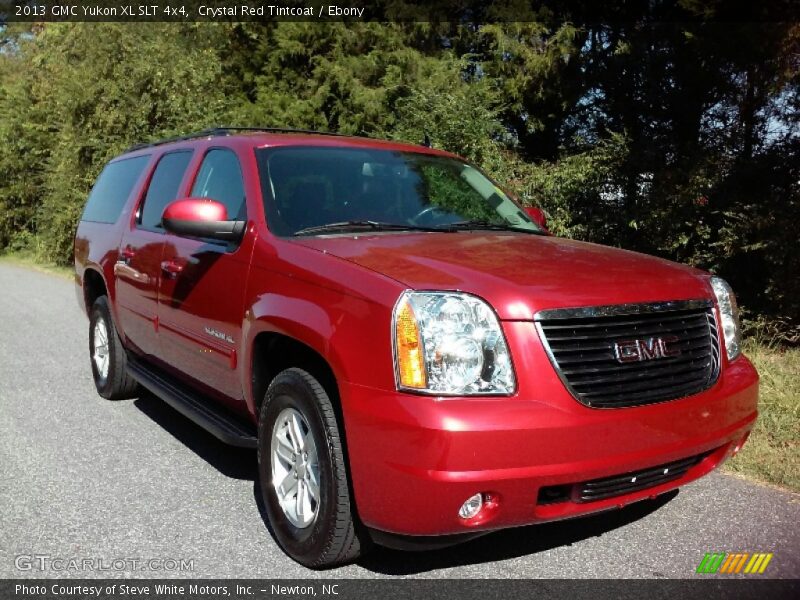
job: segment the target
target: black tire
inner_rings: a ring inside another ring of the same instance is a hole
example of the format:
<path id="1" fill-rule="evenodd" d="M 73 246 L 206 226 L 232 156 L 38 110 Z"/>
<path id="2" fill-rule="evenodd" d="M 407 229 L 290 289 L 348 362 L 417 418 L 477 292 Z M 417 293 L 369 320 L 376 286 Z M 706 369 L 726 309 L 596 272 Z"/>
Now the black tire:
<path id="1" fill-rule="evenodd" d="M 139 391 L 138 383 L 129 375 L 127 367 L 127 356 L 112 319 L 106 295 L 101 296 L 94 303 L 90 312 L 89 345 L 90 362 L 94 381 L 98 394 L 104 398 L 112 400 L 124 399 L 136 397 Z M 95 337 L 96 325 L 101 320 L 107 333 L 108 371 L 104 377 L 100 372 L 94 358 Z"/>
<path id="2" fill-rule="evenodd" d="M 260 411 L 258 434 L 258 460 L 260 489 L 271 527 L 280 546 L 291 558 L 308 567 L 321 569 L 353 561 L 360 555 L 368 542 L 368 536 L 361 534 L 350 493 L 342 440 L 331 400 L 322 385 L 306 371 L 292 367 L 279 373 L 270 384 Z M 304 528 L 298 528 L 289 520 L 280 505 L 272 478 L 272 455 L 271 448 L 273 429 L 280 414 L 287 408 L 292 408 L 301 413 L 316 444 L 319 467 L 319 483 L 320 497 L 313 522 Z"/>

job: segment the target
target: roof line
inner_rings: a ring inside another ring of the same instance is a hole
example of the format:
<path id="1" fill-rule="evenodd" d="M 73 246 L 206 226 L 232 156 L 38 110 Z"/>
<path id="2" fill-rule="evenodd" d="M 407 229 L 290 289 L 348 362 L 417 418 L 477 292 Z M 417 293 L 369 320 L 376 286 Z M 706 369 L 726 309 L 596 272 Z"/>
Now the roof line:
<path id="1" fill-rule="evenodd" d="M 241 131 L 246 132 L 282 133 L 309 134 L 343 137 L 360 137 L 369 138 L 365 135 L 349 136 L 339 133 L 300 129 L 272 127 L 249 127 L 227 126 L 218 126 L 179 136 L 164 138 L 152 142 L 136 144 L 126 149 L 124 153 L 132 152 L 138 150 L 159 146 L 165 144 L 191 140 L 208 137 L 212 137 L 229 136 Z"/>

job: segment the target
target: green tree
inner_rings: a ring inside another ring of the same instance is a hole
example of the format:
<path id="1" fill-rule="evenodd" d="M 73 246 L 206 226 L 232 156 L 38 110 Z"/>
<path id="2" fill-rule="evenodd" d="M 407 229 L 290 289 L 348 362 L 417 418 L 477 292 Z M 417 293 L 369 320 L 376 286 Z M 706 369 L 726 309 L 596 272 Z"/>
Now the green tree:
<path id="1" fill-rule="evenodd" d="M 224 94 L 220 86 L 221 68 L 217 54 L 199 25 L 176 26 L 163 24 L 108 24 L 50 24 L 35 33 L 32 39 L 22 42 L 15 60 L 23 63 L 12 83 L 4 87 L 5 95 L 1 111 L 22 111 L 0 131 L 3 164 L 11 166 L 11 175 L 0 189 L 0 201 L 27 209 L 9 226 L 33 228 L 39 236 L 42 257 L 60 262 L 68 260 L 75 225 L 90 187 L 105 162 L 134 142 L 201 128 L 217 121 L 224 112 Z M 34 223 L 23 223 L 20 219 L 29 219 L 34 209 Z"/>
<path id="2" fill-rule="evenodd" d="M 501 3 L 443 2 L 429 22 L 362 23 L 60 24 L 4 27 L 0 36 L 0 248 L 34 246 L 46 258 L 69 262 L 74 228 L 88 190 L 104 162 L 130 144 L 219 124 L 297 127 L 421 142 L 427 135 L 433 145 L 469 157 L 511 191 L 548 211 L 553 232 L 656 254 L 714 270 L 730 278 L 745 305 L 765 314 L 800 320 L 794 230 L 784 224 L 797 221 L 800 96 L 800 26 L 774 21 L 762 3 L 751 6 L 751 18 L 723 3 L 671 0 L 612 7 L 606 20 L 586 4 L 508 0 Z M 403 2 L 382 2 L 386 12 L 409 10 Z"/>

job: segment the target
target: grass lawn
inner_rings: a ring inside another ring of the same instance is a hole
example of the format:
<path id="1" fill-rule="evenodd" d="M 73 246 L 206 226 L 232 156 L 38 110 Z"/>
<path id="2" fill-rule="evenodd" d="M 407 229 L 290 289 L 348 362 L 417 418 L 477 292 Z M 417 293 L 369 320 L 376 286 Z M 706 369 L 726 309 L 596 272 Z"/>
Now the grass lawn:
<path id="1" fill-rule="evenodd" d="M 0 263 L 12 264 L 29 268 L 39 271 L 50 273 L 64 278 L 73 279 L 74 268 L 51 264 L 42 262 L 36 259 L 32 253 L 0 253 Z"/>
<path id="2" fill-rule="evenodd" d="M 725 465 L 725 470 L 800 491 L 800 348 L 780 348 L 770 344 L 748 340 L 745 344 L 745 353 L 754 363 L 760 374 L 760 390 L 759 419 L 748 441 L 740 453 Z"/>

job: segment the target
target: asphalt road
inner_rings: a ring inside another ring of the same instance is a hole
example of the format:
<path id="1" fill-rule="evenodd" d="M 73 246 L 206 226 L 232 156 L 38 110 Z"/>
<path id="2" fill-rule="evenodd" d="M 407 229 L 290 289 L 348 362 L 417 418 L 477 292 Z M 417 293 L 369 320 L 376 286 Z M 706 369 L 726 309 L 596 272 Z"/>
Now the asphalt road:
<path id="1" fill-rule="evenodd" d="M 322 574 L 310 571 L 288 559 L 273 541 L 255 498 L 255 453 L 226 447 L 152 396 L 121 402 L 104 401 L 94 392 L 87 353 L 88 322 L 78 308 L 71 283 L 63 278 L 0 263 L 0 577 L 93 577 L 101 573 L 75 570 L 66 562 L 41 572 L 38 567 L 52 559 L 91 558 L 96 567 L 127 559 L 192 559 L 194 571 L 121 571 L 122 575 L 141 577 L 374 577 L 397 576 L 465 578 L 591 577 L 690 578 L 706 551 L 762 551 L 775 553 L 766 575 L 784 578 L 800 577 L 800 496 L 717 472 L 667 497 L 590 518 L 500 532 L 451 549 L 421 553 L 378 550 L 356 564 Z M 35 555 L 51 557 L 46 559 L 16 559 Z"/>

